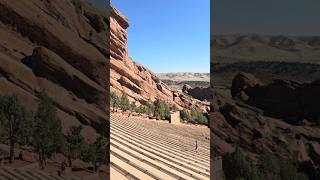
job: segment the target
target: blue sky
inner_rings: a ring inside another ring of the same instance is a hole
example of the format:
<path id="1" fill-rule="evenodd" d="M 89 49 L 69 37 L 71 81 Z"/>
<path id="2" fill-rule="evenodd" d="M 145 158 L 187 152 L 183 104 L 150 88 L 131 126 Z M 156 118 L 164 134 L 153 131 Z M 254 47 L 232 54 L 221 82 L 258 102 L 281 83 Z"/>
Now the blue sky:
<path id="1" fill-rule="evenodd" d="M 217 34 L 240 33 L 254 33 L 292 35 L 320 35 L 320 26 L 319 22 L 320 12 L 320 0 L 213 0 L 213 8 L 214 32 Z"/>
<path id="2" fill-rule="evenodd" d="M 130 26 L 127 30 L 128 34 L 128 42 L 129 54 L 133 59 L 146 66 L 155 72 L 209 72 L 210 54 L 210 0 L 122 0 L 113 0 L 110 2 L 125 15 L 130 20 Z"/>

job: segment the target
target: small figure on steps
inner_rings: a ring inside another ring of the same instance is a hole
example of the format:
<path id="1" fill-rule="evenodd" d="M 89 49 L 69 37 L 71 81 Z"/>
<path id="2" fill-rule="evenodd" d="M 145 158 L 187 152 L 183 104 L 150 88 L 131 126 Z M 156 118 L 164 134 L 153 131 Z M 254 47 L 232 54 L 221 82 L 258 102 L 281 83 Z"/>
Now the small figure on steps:
<path id="1" fill-rule="evenodd" d="M 195 149 L 197 152 L 198 147 L 197 140 L 195 142 Z"/>
<path id="2" fill-rule="evenodd" d="M 66 168 L 66 163 L 64 160 L 61 164 L 60 171 L 62 176 L 66 175 L 65 174 Z"/>
<path id="3" fill-rule="evenodd" d="M 21 152 L 20 150 L 19 155 L 19 160 L 23 160 L 22 150 Z"/>

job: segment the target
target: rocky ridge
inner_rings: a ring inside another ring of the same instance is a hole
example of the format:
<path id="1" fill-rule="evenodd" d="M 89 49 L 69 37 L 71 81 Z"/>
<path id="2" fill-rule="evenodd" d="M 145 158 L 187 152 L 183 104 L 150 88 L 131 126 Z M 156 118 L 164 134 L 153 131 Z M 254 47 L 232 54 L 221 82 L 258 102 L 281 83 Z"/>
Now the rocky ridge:
<path id="1" fill-rule="evenodd" d="M 320 36 L 297 36 L 275 35 L 249 34 L 228 34 L 226 35 L 220 35 L 214 36 L 211 44 L 215 53 L 213 55 L 216 60 L 213 62 L 218 63 L 228 63 L 242 61 L 247 61 L 251 62 L 258 61 L 274 61 L 295 62 L 299 62 L 319 64 L 320 50 Z"/>
<path id="2" fill-rule="evenodd" d="M 58 116 L 62 121 L 64 132 L 71 126 L 81 124 L 84 128 L 82 133 L 89 142 L 93 142 L 98 134 L 97 132 L 105 131 L 107 122 L 107 101 L 108 83 L 109 79 L 106 75 L 108 71 L 107 61 L 109 57 L 107 42 L 109 21 L 106 13 L 88 4 L 81 1 L 74 1 L 70 0 L 62 1 L 57 0 L 47 1 L 38 0 L 22 1 L 16 1 L 0 0 L 0 95 L 14 93 L 18 95 L 25 106 L 32 111 L 36 111 L 39 100 L 38 97 L 41 91 L 44 91 L 53 101 L 57 109 Z"/>

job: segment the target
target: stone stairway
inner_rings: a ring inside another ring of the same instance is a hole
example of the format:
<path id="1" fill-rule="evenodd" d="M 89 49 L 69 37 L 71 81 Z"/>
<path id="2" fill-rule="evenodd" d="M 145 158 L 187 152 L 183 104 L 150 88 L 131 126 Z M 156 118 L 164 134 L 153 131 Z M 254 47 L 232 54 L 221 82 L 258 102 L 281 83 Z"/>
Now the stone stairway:
<path id="1" fill-rule="evenodd" d="M 46 173 L 39 170 L 29 169 L 17 168 L 13 168 L 2 166 L 0 168 L 0 180 L 81 180 L 77 178 L 65 178 L 49 174 Z"/>
<path id="2" fill-rule="evenodd" d="M 154 179 L 163 179 L 167 180 L 174 179 L 185 179 L 189 180 L 196 179 L 210 179 L 210 154 L 209 130 L 208 128 L 169 124 L 161 121 L 149 120 L 142 120 L 138 118 L 129 117 L 113 114 L 111 114 L 110 128 L 111 134 L 110 142 L 111 164 L 110 174 L 111 180 L 132 179 L 139 179 L 143 180 Z M 195 150 L 195 140 L 198 140 L 198 151 Z"/>

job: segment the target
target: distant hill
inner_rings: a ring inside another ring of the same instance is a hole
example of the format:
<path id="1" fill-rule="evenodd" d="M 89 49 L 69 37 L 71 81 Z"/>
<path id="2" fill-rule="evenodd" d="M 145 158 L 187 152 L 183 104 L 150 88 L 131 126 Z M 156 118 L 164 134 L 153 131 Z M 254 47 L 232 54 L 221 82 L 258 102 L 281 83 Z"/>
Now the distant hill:
<path id="1" fill-rule="evenodd" d="M 211 66 L 212 72 L 211 76 L 211 80 L 215 86 L 231 86 L 231 82 L 235 75 L 239 72 L 244 72 L 251 73 L 261 79 L 265 82 L 270 82 L 272 79 L 277 78 L 290 80 L 294 80 L 302 82 L 310 82 L 320 78 L 320 65 L 318 64 L 305 63 L 295 62 L 281 62 L 271 61 L 267 62 L 263 61 L 242 61 L 244 62 L 224 63 L 219 64 L 217 63 L 212 63 Z"/>
<path id="2" fill-rule="evenodd" d="M 242 61 L 274 61 L 297 62 L 313 63 L 318 64 L 320 63 L 319 59 L 320 57 L 320 36 L 298 36 L 266 35 L 248 34 L 246 35 L 224 35 L 214 36 L 212 41 L 213 49 L 212 47 L 213 52 L 211 61 L 215 63 L 219 62 L 222 63 L 226 63 Z"/>
<path id="3" fill-rule="evenodd" d="M 210 80 L 210 73 L 198 73 L 184 72 L 181 72 L 177 73 L 157 73 L 157 75 L 160 79 L 164 80 L 179 81 L 202 81 L 209 82 Z"/>

